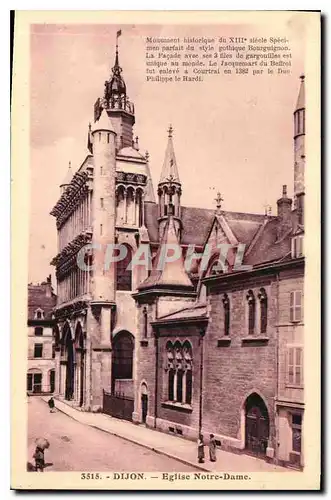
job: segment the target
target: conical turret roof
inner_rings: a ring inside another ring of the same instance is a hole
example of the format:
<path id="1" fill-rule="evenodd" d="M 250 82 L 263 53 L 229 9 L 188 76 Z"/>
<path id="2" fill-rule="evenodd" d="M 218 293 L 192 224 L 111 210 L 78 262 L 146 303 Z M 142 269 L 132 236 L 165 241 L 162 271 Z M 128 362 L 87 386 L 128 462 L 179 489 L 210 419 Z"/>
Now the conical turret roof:
<path id="1" fill-rule="evenodd" d="M 71 180 L 72 180 L 73 176 L 71 165 L 71 162 L 69 162 L 69 167 L 65 177 L 63 181 L 60 185 L 60 187 L 62 187 L 70 184 Z"/>
<path id="2" fill-rule="evenodd" d="M 110 118 L 109 117 L 106 110 L 102 109 L 101 115 L 98 121 L 94 123 L 92 130 L 92 134 L 96 132 L 97 131 L 107 131 L 116 133 L 116 132 Z"/>
<path id="3" fill-rule="evenodd" d="M 301 83 L 299 91 L 299 93 L 295 110 L 296 111 L 300 109 L 304 109 L 305 107 L 305 76 L 303 75 L 301 75 L 300 80 L 301 78 Z"/>
<path id="4" fill-rule="evenodd" d="M 171 125 L 168 130 L 168 142 L 165 154 L 165 157 L 163 165 L 159 184 L 166 183 L 170 178 L 174 182 L 180 183 L 176 159 L 174 149 L 172 136 L 173 130 Z"/>

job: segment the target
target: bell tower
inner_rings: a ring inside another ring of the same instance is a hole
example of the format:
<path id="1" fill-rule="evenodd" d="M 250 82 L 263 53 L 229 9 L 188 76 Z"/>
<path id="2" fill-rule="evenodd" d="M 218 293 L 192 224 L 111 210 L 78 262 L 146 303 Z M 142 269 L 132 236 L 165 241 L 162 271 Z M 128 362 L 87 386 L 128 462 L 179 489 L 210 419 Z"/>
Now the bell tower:
<path id="1" fill-rule="evenodd" d="M 113 124 L 116 134 L 116 151 L 126 147 L 132 147 L 133 141 L 133 126 L 135 122 L 134 105 L 129 99 L 124 79 L 122 75 L 122 69 L 119 64 L 118 39 L 121 34 L 121 30 L 117 32 L 116 41 L 116 49 L 115 60 L 111 76 L 105 83 L 104 96 L 97 99 L 94 108 L 94 120 L 98 121 L 101 115 L 103 109 L 105 109 Z"/>

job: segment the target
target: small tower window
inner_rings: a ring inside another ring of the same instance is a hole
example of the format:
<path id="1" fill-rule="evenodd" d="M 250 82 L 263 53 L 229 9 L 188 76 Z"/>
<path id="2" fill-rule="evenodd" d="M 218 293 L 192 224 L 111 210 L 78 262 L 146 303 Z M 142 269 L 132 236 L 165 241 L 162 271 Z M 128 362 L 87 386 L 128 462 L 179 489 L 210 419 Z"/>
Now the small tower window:
<path id="1" fill-rule="evenodd" d="M 230 327 L 230 303 L 229 298 L 227 294 L 224 294 L 223 298 L 224 316 L 224 335 L 229 335 Z"/>
<path id="2" fill-rule="evenodd" d="M 255 298 L 253 293 L 251 289 L 249 291 L 246 298 L 247 298 L 248 306 L 248 332 L 250 335 L 254 334 L 255 330 Z"/>
<path id="3" fill-rule="evenodd" d="M 111 142 L 110 141 L 110 135 L 111 134 L 107 133 L 107 143 Z"/>
<path id="4" fill-rule="evenodd" d="M 261 313 L 260 320 L 260 325 L 261 333 L 266 333 L 267 329 L 267 323 L 268 305 L 268 301 L 266 291 L 264 288 L 261 288 L 259 293 L 260 305 L 260 315 Z"/>
<path id="5" fill-rule="evenodd" d="M 128 267 L 131 262 L 132 258 L 132 249 L 126 244 L 127 253 L 124 259 L 120 260 L 116 265 L 116 272 L 117 290 L 128 291 L 132 291 L 132 270 Z"/>
<path id="6" fill-rule="evenodd" d="M 101 165 L 100 170 L 100 174 L 102 177 L 103 173 L 103 168 Z"/>
<path id="7" fill-rule="evenodd" d="M 103 226 L 104 225 L 100 224 L 100 235 L 104 234 L 103 233 Z"/>
<path id="8" fill-rule="evenodd" d="M 144 337 L 147 338 L 148 334 L 148 317 L 147 308 L 145 307 L 143 311 L 143 327 Z"/>
<path id="9" fill-rule="evenodd" d="M 100 207 L 103 208 L 104 208 L 104 199 L 102 198 L 100 198 Z"/>
<path id="10" fill-rule="evenodd" d="M 99 132 L 98 136 L 99 134 L 99 141 L 101 141 L 101 132 Z"/>

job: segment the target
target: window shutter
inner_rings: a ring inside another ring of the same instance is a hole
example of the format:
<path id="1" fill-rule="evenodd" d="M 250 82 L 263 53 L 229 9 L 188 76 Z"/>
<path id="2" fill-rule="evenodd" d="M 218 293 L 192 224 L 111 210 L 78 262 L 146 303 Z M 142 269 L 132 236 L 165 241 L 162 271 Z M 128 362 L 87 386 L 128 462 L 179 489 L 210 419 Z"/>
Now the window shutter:
<path id="1" fill-rule="evenodd" d="M 294 320 L 294 293 L 296 292 L 290 292 L 290 321 L 293 322 Z"/>
<path id="2" fill-rule="evenodd" d="M 301 385 L 302 383 L 302 353 L 303 355 L 301 347 L 297 347 L 296 349 L 295 347 L 295 384 L 297 385 Z"/>
<path id="3" fill-rule="evenodd" d="M 288 365 L 287 369 L 288 377 L 288 382 L 289 384 L 293 384 L 294 380 L 294 348 L 289 348 L 288 351 Z"/>
<path id="4" fill-rule="evenodd" d="M 290 321 L 293 322 L 301 321 L 302 317 L 302 296 L 301 291 L 292 291 L 294 292 L 290 292 Z"/>

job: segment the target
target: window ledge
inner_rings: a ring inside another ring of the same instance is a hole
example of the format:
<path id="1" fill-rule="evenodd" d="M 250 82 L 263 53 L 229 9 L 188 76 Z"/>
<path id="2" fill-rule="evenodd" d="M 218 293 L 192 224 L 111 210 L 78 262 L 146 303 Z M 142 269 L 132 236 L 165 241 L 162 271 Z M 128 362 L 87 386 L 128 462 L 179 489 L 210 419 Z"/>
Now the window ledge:
<path id="1" fill-rule="evenodd" d="M 268 343 L 269 339 L 269 337 L 263 336 L 252 336 L 254 335 L 242 338 L 242 343 L 245 344 L 264 344 Z"/>
<path id="2" fill-rule="evenodd" d="M 168 408 L 180 411 L 189 413 L 193 411 L 193 410 L 192 406 L 187 404 L 171 401 L 166 401 L 161 403 L 161 406 L 165 408 Z"/>
<path id="3" fill-rule="evenodd" d="M 286 388 L 295 389 L 299 389 L 303 390 L 304 388 L 303 384 L 298 385 L 294 384 L 286 384 Z"/>
<path id="4" fill-rule="evenodd" d="M 143 348 L 144 347 L 148 346 L 148 340 L 146 339 L 142 340 L 140 340 L 140 344 Z"/>
<path id="5" fill-rule="evenodd" d="M 229 337 L 224 337 L 217 340 L 217 347 L 229 346 L 231 342 L 231 338 Z"/>

